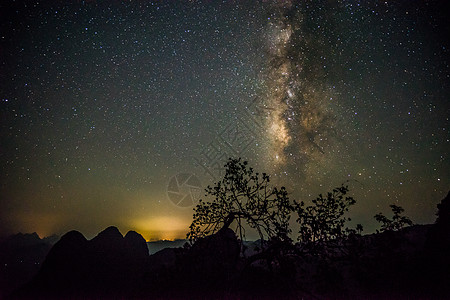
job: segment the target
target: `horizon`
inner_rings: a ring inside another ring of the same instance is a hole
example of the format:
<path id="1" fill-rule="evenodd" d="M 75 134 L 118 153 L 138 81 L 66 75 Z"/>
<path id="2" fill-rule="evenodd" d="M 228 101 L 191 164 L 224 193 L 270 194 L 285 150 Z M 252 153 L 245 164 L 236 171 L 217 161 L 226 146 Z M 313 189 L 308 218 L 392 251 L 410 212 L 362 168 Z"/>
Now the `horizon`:
<path id="1" fill-rule="evenodd" d="M 87 240 L 91 240 L 97 236 L 101 232 L 110 227 L 116 227 L 124 238 L 128 232 L 133 231 L 141 235 L 147 243 L 158 242 L 165 242 L 188 241 L 185 234 L 184 237 L 169 239 L 161 238 L 163 239 L 152 238 L 148 238 L 138 231 L 130 229 L 130 230 L 123 231 L 118 226 L 111 225 L 99 230 L 96 234 L 87 235 L 81 231 L 74 229 L 65 232 L 60 234 L 59 233 L 55 233 L 48 235 L 43 236 L 36 232 L 15 232 L 5 235 L 0 236 L 0 240 L 13 236 L 21 234 L 24 235 L 31 235 L 36 234 L 41 240 L 52 237 L 56 236 L 56 237 L 60 238 L 66 234 L 71 231 L 77 231 L 81 233 Z M 378 234 L 377 230 L 381 228 L 379 227 L 369 232 L 365 230 L 362 231 L 361 236 L 376 234 Z M 415 223 L 415 221 L 412 225 L 405 227 L 416 226 L 421 226 L 432 225 L 436 222 L 426 223 Z M 256 236 L 252 239 L 245 238 L 244 241 L 250 242 L 254 242 L 260 239 Z M 293 242 L 298 242 L 295 238 Z"/>

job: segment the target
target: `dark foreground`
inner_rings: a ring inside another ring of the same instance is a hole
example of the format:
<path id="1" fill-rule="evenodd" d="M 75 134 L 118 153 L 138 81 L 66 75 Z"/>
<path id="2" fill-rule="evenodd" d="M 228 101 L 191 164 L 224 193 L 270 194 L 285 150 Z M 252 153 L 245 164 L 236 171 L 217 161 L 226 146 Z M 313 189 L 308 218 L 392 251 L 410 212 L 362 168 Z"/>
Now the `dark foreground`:
<path id="1" fill-rule="evenodd" d="M 13 293 L 11 299 L 172 299 L 347 299 L 351 298 L 378 299 L 450 299 L 450 268 L 448 232 L 435 224 L 409 227 L 401 231 L 355 237 L 347 247 L 333 256 L 322 257 L 309 255 L 296 255 L 288 252 L 269 261 L 265 255 L 250 260 L 239 255 L 240 250 L 237 238 L 230 229 L 199 241 L 190 247 L 163 250 L 153 255 L 149 255 L 146 243 L 142 236 L 135 232 L 129 232 L 123 237 L 116 227 L 109 227 L 89 242 L 81 233 L 74 231 L 67 233 L 51 249 L 38 273 L 30 282 Z"/>

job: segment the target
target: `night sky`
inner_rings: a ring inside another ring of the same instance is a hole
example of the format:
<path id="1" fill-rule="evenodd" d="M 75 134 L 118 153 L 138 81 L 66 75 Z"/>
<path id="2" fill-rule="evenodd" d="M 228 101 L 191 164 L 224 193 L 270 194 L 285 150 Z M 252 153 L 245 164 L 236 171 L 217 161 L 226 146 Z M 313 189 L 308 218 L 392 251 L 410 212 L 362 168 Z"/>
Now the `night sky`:
<path id="1" fill-rule="evenodd" d="M 41 237 L 77 229 L 90 238 L 111 224 L 123 231 L 136 230 L 148 240 L 184 238 L 192 218 L 192 206 L 204 193 L 202 189 L 219 178 L 227 157 L 244 157 L 256 170 L 272 174 L 274 185 L 285 185 L 292 199 L 307 201 L 345 182 L 357 201 L 351 215 L 355 223 L 363 223 L 366 233 L 375 231 L 374 215 L 379 212 L 389 213 L 389 203 L 400 205 L 415 223 L 433 223 L 437 205 L 450 189 L 450 77 L 448 12 L 443 1 L 173 1 L 4 1 L 0 3 L 0 235 L 36 231 Z"/>

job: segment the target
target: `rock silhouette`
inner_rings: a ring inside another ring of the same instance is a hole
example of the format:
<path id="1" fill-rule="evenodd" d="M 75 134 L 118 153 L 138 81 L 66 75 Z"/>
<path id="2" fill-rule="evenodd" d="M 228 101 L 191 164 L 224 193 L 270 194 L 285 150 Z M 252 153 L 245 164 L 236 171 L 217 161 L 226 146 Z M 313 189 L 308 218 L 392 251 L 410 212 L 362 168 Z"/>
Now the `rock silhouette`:
<path id="1" fill-rule="evenodd" d="M 210 291 L 220 289 L 229 278 L 235 274 L 240 252 L 240 246 L 234 232 L 230 229 L 226 229 L 213 235 L 198 240 L 186 254 L 183 258 L 182 267 L 185 278 L 194 278 L 196 279 L 189 283 L 190 288 L 201 289 L 205 291 Z"/>
<path id="2" fill-rule="evenodd" d="M 49 253 L 40 271 L 30 284 L 17 294 L 16 298 L 33 298 L 37 296 L 41 298 L 92 297 L 106 297 L 110 296 L 119 297 L 131 294 L 142 275 L 149 256 L 145 239 L 135 232 L 129 232 L 124 238 L 116 227 L 109 227 L 100 233 L 93 239 L 89 241 L 79 232 L 72 231 L 64 235 L 54 246 Z"/>

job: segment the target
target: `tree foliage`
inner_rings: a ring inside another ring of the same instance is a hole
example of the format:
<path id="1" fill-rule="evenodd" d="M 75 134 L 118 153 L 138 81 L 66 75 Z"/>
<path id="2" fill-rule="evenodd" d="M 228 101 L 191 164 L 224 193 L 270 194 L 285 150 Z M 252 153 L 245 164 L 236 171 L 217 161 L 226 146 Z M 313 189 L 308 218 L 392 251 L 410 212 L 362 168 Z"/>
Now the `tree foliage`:
<path id="1" fill-rule="evenodd" d="M 291 231 L 289 222 L 291 214 L 296 213 L 298 217 L 300 248 L 304 254 L 316 254 L 329 256 L 341 252 L 346 246 L 346 241 L 350 234 L 354 235 L 362 233 L 362 225 L 358 224 L 356 229 L 349 229 L 345 223 L 351 219 L 344 215 L 356 202 L 354 198 L 347 195 L 349 190 L 347 186 L 343 185 L 334 189 L 323 197 L 322 193 L 307 206 L 304 202 L 290 202 L 287 191 L 284 187 L 279 188 L 270 186 L 270 177 L 265 173 L 260 174 L 256 172 L 243 160 L 230 158 L 225 165 L 225 174 L 221 180 L 206 188 L 206 200 L 200 200 L 194 210 L 193 218 L 187 237 L 192 243 L 201 238 L 229 228 L 233 229 L 242 242 L 245 238 L 245 230 L 251 228 L 258 232 L 261 242 L 261 253 L 251 259 L 261 259 L 282 261 L 285 253 L 298 252 L 298 247 L 294 247 L 290 238 Z"/>
<path id="2" fill-rule="evenodd" d="M 194 210 L 193 221 L 190 226 L 187 238 L 192 242 L 200 238 L 217 232 L 235 225 L 235 231 L 242 241 L 245 237 L 245 225 L 257 231 L 262 241 L 277 238 L 283 240 L 289 240 L 288 236 L 291 231 L 289 227 L 289 221 L 292 208 L 285 188 L 270 187 L 270 177 L 265 173 L 259 174 L 249 167 L 247 162 L 240 159 L 229 159 L 225 166 L 225 176 L 213 185 L 206 188 L 207 201 L 200 200 Z"/>
<path id="3" fill-rule="evenodd" d="M 302 202 L 295 204 L 295 210 L 298 216 L 297 222 L 300 224 L 299 234 L 299 240 L 303 246 L 303 249 L 309 252 L 316 252 L 320 249 L 328 252 L 333 248 L 339 247 L 344 238 L 350 233 L 362 232 L 362 225 L 358 224 L 357 229 L 353 231 L 345 226 L 347 221 L 350 221 L 350 218 L 345 217 L 345 213 L 349 211 L 349 207 L 355 204 L 356 200 L 353 197 L 347 196 L 348 190 L 347 186 L 342 185 L 341 187 L 335 188 L 332 192 L 328 192 L 326 196 L 320 194 L 316 199 L 312 200 L 312 205 L 307 206 Z"/>
<path id="4" fill-rule="evenodd" d="M 405 211 L 402 207 L 393 204 L 389 206 L 392 208 L 393 215 L 392 219 L 390 219 L 383 215 L 381 212 L 375 215 L 374 217 L 380 224 L 381 222 L 381 232 L 388 231 L 397 231 L 409 225 L 409 226 L 413 224 L 413 223 L 408 217 L 400 215 Z"/>
<path id="5" fill-rule="evenodd" d="M 436 224 L 446 224 L 448 227 L 450 224 L 450 191 L 445 198 L 437 205 L 438 211 L 436 214 L 437 215 Z"/>

